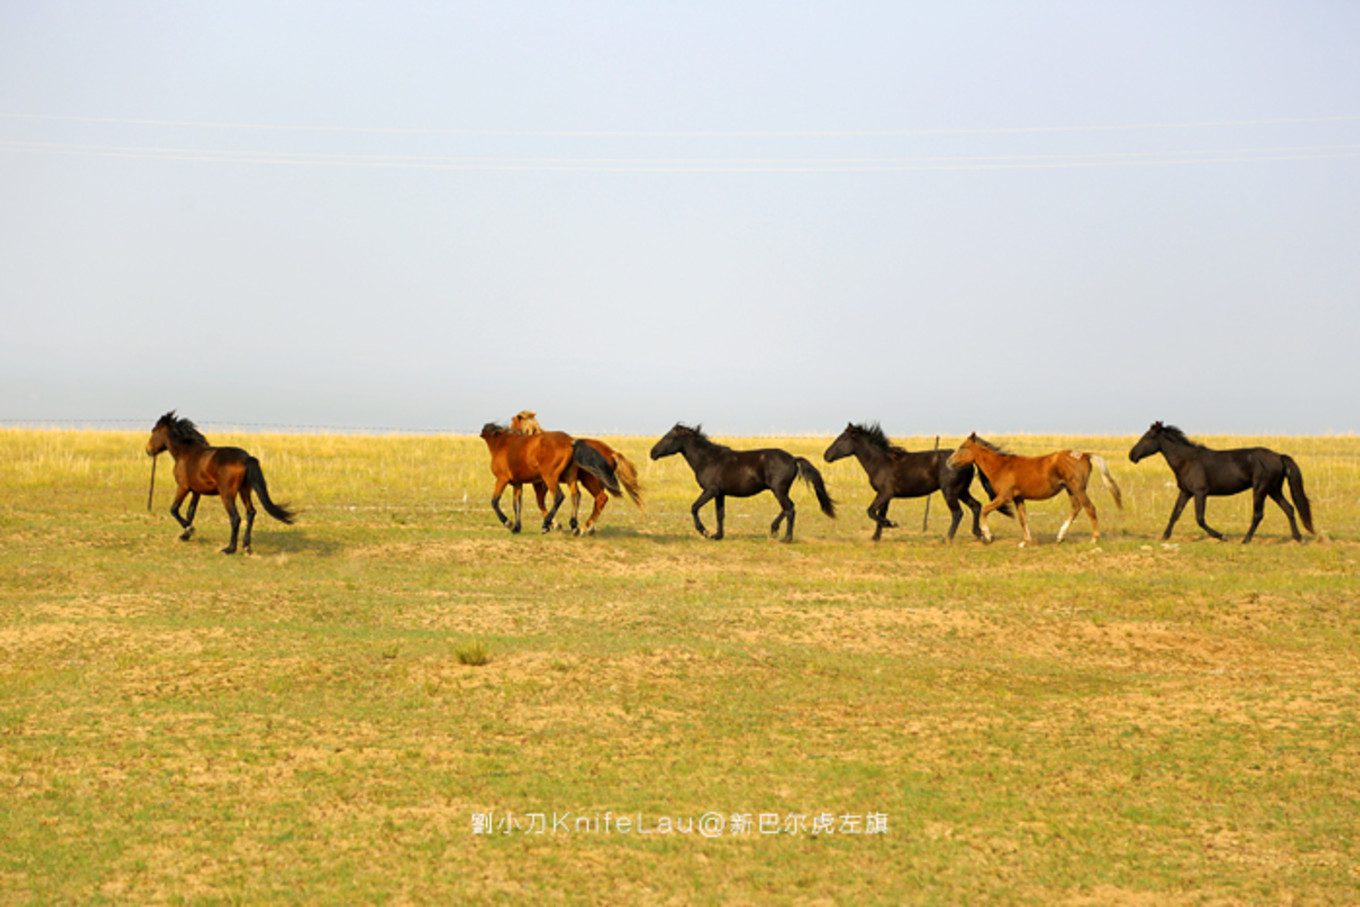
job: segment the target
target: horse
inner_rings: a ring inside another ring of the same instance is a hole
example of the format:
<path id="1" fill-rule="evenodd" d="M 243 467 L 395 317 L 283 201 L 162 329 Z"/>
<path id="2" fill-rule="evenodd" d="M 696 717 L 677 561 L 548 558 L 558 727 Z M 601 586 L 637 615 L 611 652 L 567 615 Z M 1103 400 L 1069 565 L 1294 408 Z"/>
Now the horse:
<path id="1" fill-rule="evenodd" d="M 527 435 L 496 423 L 486 423 L 480 434 L 491 453 L 491 468 L 496 481 L 491 504 L 501 523 L 515 533 L 521 531 L 522 486 L 527 483 L 534 486 L 541 506 L 548 490 L 554 495 L 551 510 L 545 510 L 542 531 L 550 532 L 565 495 L 558 483 L 565 482 L 574 488 L 579 470 L 584 469 L 615 495 L 622 493 L 613 468 L 593 447 L 560 431 Z M 499 502 L 506 485 L 513 485 L 514 519 L 513 524 L 501 510 Z M 573 531 L 578 532 L 573 519 Z"/>
<path id="2" fill-rule="evenodd" d="M 921 497 L 940 490 L 952 515 L 946 541 L 952 542 L 963 515 L 960 501 L 967 505 L 973 516 L 973 536 L 983 539 L 979 519 L 981 505 L 969 492 L 975 469 L 970 465 L 955 469 L 946 465 L 950 452 L 945 450 L 910 452 L 890 442 L 878 424 L 850 424 L 825 451 L 824 458 L 829 463 L 853 454 L 867 474 L 872 487 L 878 493 L 866 511 L 875 524 L 874 541 L 879 541 L 884 528 L 896 528 L 896 524 L 886 518 L 891 499 Z M 990 498 L 993 493 L 985 475 L 978 473 L 982 486 Z M 1009 504 L 997 509 L 1008 516 L 1013 515 Z"/>
<path id="3" fill-rule="evenodd" d="M 1288 516 L 1293 541 L 1303 541 L 1295 519 L 1295 509 L 1282 493 L 1285 480 L 1304 526 L 1310 534 L 1316 534 L 1312 522 L 1311 504 L 1304 491 L 1302 472 L 1292 458 L 1263 447 L 1215 450 L 1190 440 L 1178 427 L 1154 423 L 1129 452 L 1129 459 L 1135 463 L 1158 452 L 1162 453 L 1176 478 L 1179 494 L 1162 538 L 1168 539 L 1187 502 L 1194 497 L 1197 524 L 1212 537 L 1220 540 L 1225 537 L 1205 522 L 1206 497 L 1233 495 L 1251 489 L 1253 493 L 1253 513 L 1251 525 L 1241 542 L 1250 543 L 1263 517 L 1265 498 L 1270 497 Z"/>
<path id="4" fill-rule="evenodd" d="M 584 442 L 599 452 L 612 467 L 623 490 L 641 512 L 646 512 L 640 482 L 636 467 L 623 454 L 599 439 L 583 438 Z M 609 500 L 609 496 L 600 482 L 591 473 L 587 472 L 579 476 L 580 482 L 591 495 L 594 501 L 593 509 L 582 530 L 586 534 L 594 534 L 598 520 Z M 534 411 L 523 410 L 511 418 L 510 429 L 526 434 L 538 434 L 543 432 Z M 580 503 L 580 492 L 573 486 L 571 490 L 572 507 L 571 526 L 576 529 Z M 540 510 L 546 513 L 545 502 L 545 487 L 536 484 L 535 490 Z"/>
<path id="5" fill-rule="evenodd" d="M 174 473 L 178 488 L 170 511 L 182 528 L 180 541 L 188 541 L 194 532 L 192 524 L 201 495 L 220 496 L 231 525 L 230 542 L 221 552 L 229 555 L 236 551 L 241 520 L 234 501 L 239 493 L 246 510 L 246 524 L 242 545 L 244 553 L 251 553 L 253 523 L 257 512 L 251 497 L 253 491 L 268 515 L 286 524 L 292 524 L 298 514 L 286 505 L 272 502 L 258 459 L 238 447 L 212 447 L 190 419 L 177 417 L 173 409 L 159 419 L 152 430 L 146 446 L 146 453 L 153 457 L 168 449 L 175 460 Z M 181 517 L 179 509 L 185 497 L 191 496 L 186 518 Z"/>
<path id="6" fill-rule="evenodd" d="M 680 452 L 694 473 L 703 491 L 691 508 L 695 528 L 704 538 L 723 539 L 726 496 L 748 497 L 770 489 L 782 508 L 770 527 L 771 536 L 777 535 L 781 522 L 786 521 L 783 542 L 792 542 L 796 507 L 788 494 L 795 478 L 801 478 L 813 487 L 822 511 L 828 517 L 836 517 L 835 503 L 828 494 L 822 476 L 807 459 L 794 456 L 781 449 L 736 450 L 713 442 L 702 431 L 701 426 L 691 427 L 678 423 L 650 450 L 650 458 L 654 461 Z M 699 509 L 710 500 L 714 501 L 718 530 L 711 536 L 700 520 Z"/>
<path id="7" fill-rule="evenodd" d="M 1038 457 L 1012 455 L 972 433 L 947 460 L 948 465 L 956 468 L 974 462 L 994 488 L 994 497 L 981 511 L 984 540 L 991 541 L 991 534 L 985 518 L 992 512 L 1013 501 L 1024 535 L 1021 547 L 1035 543 L 1029 528 L 1025 506 L 1025 500 L 1043 500 L 1053 497 L 1061 490 L 1067 490 L 1072 507 L 1071 513 L 1057 534 L 1057 542 L 1061 543 L 1080 510 L 1084 508 L 1092 524 L 1092 541 L 1099 541 L 1099 527 L 1095 507 L 1086 493 L 1086 488 L 1093 466 L 1098 470 L 1103 483 L 1122 510 L 1122 497 L 1103 457 L 1075 450 L 1066 450 Z"/>

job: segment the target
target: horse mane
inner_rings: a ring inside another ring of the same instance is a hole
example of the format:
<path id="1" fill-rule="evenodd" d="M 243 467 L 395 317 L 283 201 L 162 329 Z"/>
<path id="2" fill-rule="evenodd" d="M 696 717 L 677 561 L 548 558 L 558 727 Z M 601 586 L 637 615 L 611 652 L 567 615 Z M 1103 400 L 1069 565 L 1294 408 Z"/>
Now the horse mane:
<path id="1" fill-rule="evenodd" d="M 711 447 L 725 450 L 730 448 L 712 441 L 703 431 L 701 423 L 693 427 L 677 422 L 673 430 L 679 430 L 682 434 L 686 434 L 698 440 Z"/>
<path id="2" fill-rule="evenodd" d="M 994 453 L 1005 456 L 1015 456 L 1011 452 L 1001 446 L 988 441 L 974 434 L 971 439 L 981 447 Z"/>
<path id="3" fill-rule="evenodd" d="M 909 452 L 905 449 L 891 443 L 878 422 L 859 424 L 852 424 L 851 427 L 861 434 L 871 445 L 881 452 L 894 457 L 906 456 Z"/>
<path id="4" fill-rule="evenodd" d="M 1187 437 L 1181 429 L 1173 425 L 1163 425 L 1161 429 L 1160 433 L 1176 443 L 1182 444 L 1199 449 L 1207 449 L 1203 444 L 1193 441 Z"/>
<path id="5" fill-rule="evenodd" d="M 482 429 L 482 434 L 496 435 L 512 433 L 519 433 L 512 429 L 499 423 L 493 422 L 487 422 Z"/>
<path id="6" fill-rule="evenodd" d="M 159 420 L 158 425 L 165 425 L 173 441 L 184 444 L 200 444 L 204 446 L 210 446 L 208 441 L 189 418 L 177 417 L 173 409 Z"/>

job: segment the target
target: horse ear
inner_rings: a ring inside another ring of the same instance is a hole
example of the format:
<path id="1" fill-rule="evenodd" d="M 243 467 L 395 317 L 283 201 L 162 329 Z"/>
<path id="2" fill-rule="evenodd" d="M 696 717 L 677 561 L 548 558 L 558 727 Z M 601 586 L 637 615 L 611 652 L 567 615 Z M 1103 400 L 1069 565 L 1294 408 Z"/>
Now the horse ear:
<path id="1" fill-rule="evenodd" d="M 1150 427 L 1154 430 L 1160 431 L 1164 428 L 1162 421 L 1159 420 L 1153 423 L 1154 424 Z"/>
<path id="2" fill-rule="evenodd" d="M 976 442 L 978 439 L 976 432 L 971 432 L 968 440 Z"/>

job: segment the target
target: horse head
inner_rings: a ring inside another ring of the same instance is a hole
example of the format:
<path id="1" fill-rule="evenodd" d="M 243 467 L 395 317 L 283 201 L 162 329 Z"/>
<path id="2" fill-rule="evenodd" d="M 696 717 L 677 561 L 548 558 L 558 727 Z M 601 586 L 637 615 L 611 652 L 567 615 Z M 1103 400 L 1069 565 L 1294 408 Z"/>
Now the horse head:
<path id="1" fill-rule="evenodd" d="M 1165 427 L 1161 421 L 1153 422 L 1149 429 L 1130 450 L 1129 457 L 1131 462 L 1136 463 L 1146 457 L 1161 451 L 1161 437 Z"/>

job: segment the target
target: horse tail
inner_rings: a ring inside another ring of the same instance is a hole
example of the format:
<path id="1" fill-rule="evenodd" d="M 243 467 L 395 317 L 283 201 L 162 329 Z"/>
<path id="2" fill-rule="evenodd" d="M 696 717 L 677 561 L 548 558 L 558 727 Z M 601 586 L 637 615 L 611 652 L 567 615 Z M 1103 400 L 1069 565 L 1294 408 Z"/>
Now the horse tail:
<path id="1" fill-rule="evenodd" d="M 272 517 L 286 524 L 292 524 L 299 513 L 287 505 L 275 503 L 270 497 L 264 475 L 257 459 L 253 457 L 249 457 L 246 462 L 246 477 L 251 489 L 259 499 L 264 510 Z"/>
<path id="2" fill-rule="evenodd" d="M 1298 511 L 1300 519 L 1307 530 L 1312 534 L 1316 534 L 1312 521 L 1311 504 L 1305 493 L 1302 474 L 1296 463 L 1289 455 L 1281 455 L 1288 481 L 1290 494 Z"/>
<path id="3" fill-rule="evenodd" d="M 989 500 L 995 500 L 996 494 L 984 472 L 979 468 L 975 470 L 983 489 L 988 496 Z M 1011 518 L 1015 517 L 1014 511 L 1009 502 L 999 507 L 996 512 L 1002 513 L 1004 515 Z"/>
<path id="4" fill-rule="evenodd" d="M 620 452 L 614 451 L 615 462 L 614 466 L 619 482 L 628 496 L 641 512 L 646 512 L 639 477 L 635 466 Z"/>
<path id="5" fill-rule="evenodd" d="M 1104 459 L 1096 454 L 1089 454 L 1090 461 L 1098 470 L 1103 484 L 1112 496 L 1117 506 L 1122 510 L 1122 499 L 1120 490 L 1113 478 Z"/>
<path id="6" fill-rule="evenodd" d="M 614 469 L 605 457 L 583 440 L 578 439 L 573 442 L 573 462 L 596 477 L 610 493 L 616 496 L 621 496 L 622 492 Z"/>
<path id="7" fill-rule="evenodd" d="M 795 461 L 799 477 L 812 486 L 822 511 L 826 516 L 836 518 L 835 502 L 828 493 L 822 476 L 812 463 L 805 458 L 797 457 Z"/>

